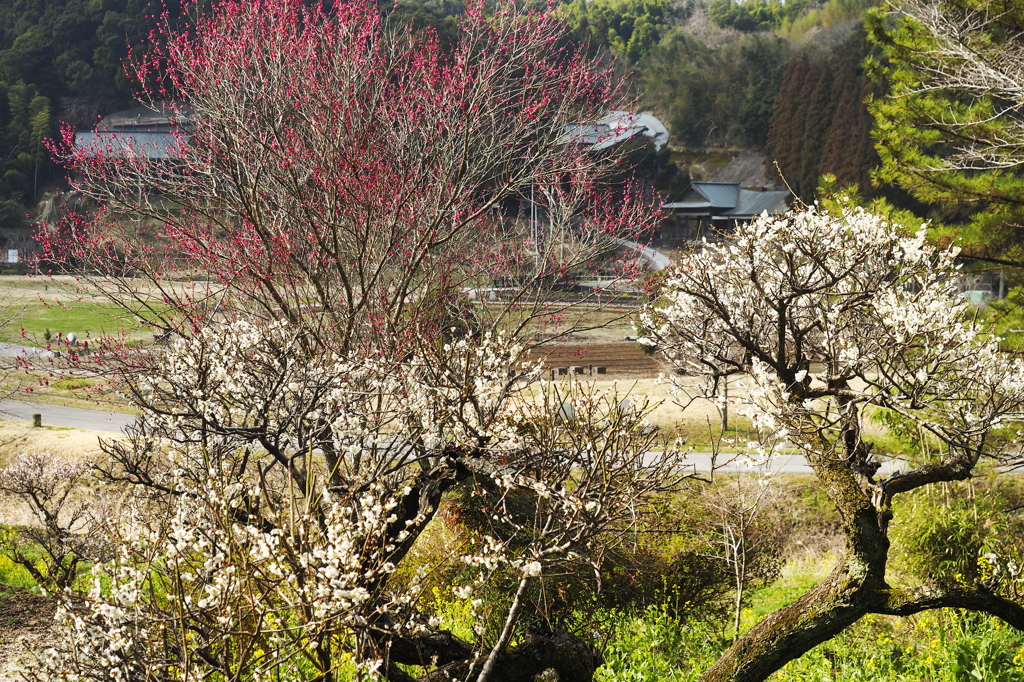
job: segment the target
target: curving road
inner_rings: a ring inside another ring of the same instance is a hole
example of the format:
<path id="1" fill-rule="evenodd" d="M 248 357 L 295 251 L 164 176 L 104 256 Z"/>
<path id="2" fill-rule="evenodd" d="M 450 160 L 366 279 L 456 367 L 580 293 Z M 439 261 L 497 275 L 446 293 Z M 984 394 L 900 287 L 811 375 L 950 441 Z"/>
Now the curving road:
<path id="1" fill-rule="evenodd" d="M 620 246 L 629 250 L 636 252 L 640 257 L 646 261 L 649 270 L 654 271 L 664 270 L 671 265 L 671 261 L 668 256 L 650 247 L 642 245 L 632 241 L 624 240 L 619 240 Z"/>
<path id="2" fill-rule="evenodd" d="M 22 421 L 31 423 L 33 414 L 41 414 L 43 426 L 76 428 L 117 434 L 122 433 L 123 428 L 136 420 L 133 415 L 97 410 L 75 408 L 14 400 L 0 400 L 0 418 Z M 813 474 L 812 470 L 803 456 L 796 454 L 785 454 L 773 460 L 767 471 L 776 474 Z M 711 470 L 711 454 L 706 452 L 692 452 L 687 458 L 684 468 L 700 474 Z M 730 458 L 724 454 L 719 457 L 720 471 L 727 473 L 753 472 L 751 468 L 738 463 L 721 464 Z M 887 476 L 901 468 L 905 469 L 907 464 L 892 460 L 884 461 L 878 475 Z"/>
<path id="3" fill-rule="evenodd" d="M 0 401 L 0 418 L 31 422 L 34 414 L 42 414 L 42 425 L 47 426 L 66 427 L 114 433 L 121 433 L 124 427 L 136 420 L 133 415 L 97 410 L 75 408 L 39 403 L 32 403 L 9 399 Z"/>

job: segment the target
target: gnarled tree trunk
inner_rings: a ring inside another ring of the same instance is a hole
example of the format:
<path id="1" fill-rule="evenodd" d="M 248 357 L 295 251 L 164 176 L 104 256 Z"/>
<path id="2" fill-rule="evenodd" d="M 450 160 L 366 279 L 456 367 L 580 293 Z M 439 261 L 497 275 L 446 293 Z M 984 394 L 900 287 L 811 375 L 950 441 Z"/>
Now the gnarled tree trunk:
<path id="1" fill-rule="evenodd" d="M 892 495 L 921 484 L 921 470 L 877 482 L 864 473 L 868 458 L 858 439 L 850 439 L 844 459 L 824 456 L 809 459 L 827 493 L 841 513 L 847 537 L 845 552 L 837 565 L 825 579 L 794 602 L 769 615 L 736 641 L 701 678 L 701 682 L 760 682 L 791 661 L 838 634 L 866 614 L 909 615 L 923 610 L 952 607 L 986 612 L 1001 618 L 1015 628 L 1024 630 L 1024 607 L 990 592 L 986 586 L 906 590 L 893 588 L 885 580 L 889 543 L 887 533 Z M 929 471 L 940 480 L 956 480 L 968 477 L 973 464 L 951 460 Z"/>

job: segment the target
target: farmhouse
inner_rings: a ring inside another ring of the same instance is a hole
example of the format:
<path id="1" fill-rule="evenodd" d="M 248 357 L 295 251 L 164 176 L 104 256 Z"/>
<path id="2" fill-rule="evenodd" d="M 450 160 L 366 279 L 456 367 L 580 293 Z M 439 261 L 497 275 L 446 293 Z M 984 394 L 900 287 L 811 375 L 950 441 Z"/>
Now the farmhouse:
<path id="1" fill-rule="evenodd" d="M 669 214 L 662 227 L 662 240 L 666 242 L 691 241 L 698 239 L 714 231 L 726 231 L 734 227 L 737 222 L 749 220 L 765 212 L 772 214 L 786 212 L 791 194 L 788 190 L 769 190 L 762 188 L 742 188 L 737 182 L 693 182 L 688 190 L 676 201 L 664 204 L 663 209 Z"/>
<path id="2" fill-rule="evenodd" d="M 154 108 L 142 106 L 111 114 L 102 119 L 94 131 L 79 132 L 75 133 L 75 147 L 87 157 L 102 157 L 121 156 L 132 158 L 145 158 L 152 161 L 174 160 L 180 156 L 180 151 L 188 141 L 188 131 L 192 126 L 194 114 L 190 107 L 180 104 L 171 105 L 161 104 Z"/>

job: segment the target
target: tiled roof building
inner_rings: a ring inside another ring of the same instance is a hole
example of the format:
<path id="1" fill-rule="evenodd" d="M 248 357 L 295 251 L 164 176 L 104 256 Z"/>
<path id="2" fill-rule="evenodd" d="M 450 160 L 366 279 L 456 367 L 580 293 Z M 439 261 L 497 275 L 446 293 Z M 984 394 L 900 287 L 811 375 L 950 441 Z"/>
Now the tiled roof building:
<path id="1" fill-rule="evenodd" d="M 729 230 L 737 221 L 747 221 L 765 212 L 772 214 L 786 211 L 791 194 L 788 190 L 772 190 L 741 188 L 738 183 L 724 182 L 693 182 L 688 190 L 676 201 L 664 204 L 663 208 L 671 214 L 662 230 L 662 237 L 671 240 L 693 240 L 707 235 L 711 231 Z"/>

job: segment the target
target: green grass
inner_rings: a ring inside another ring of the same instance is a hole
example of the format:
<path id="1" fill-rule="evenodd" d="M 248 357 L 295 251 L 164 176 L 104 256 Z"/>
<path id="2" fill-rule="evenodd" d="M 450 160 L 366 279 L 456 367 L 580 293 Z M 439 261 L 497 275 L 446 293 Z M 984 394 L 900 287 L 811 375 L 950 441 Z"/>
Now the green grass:
<path id="1" fill-rule="evenodd" d="M 19 590 L 28 590 L 36 587 L 36 583 L 29 573 L 21 566 L 12 561 L 9 557 L 0 553 L 0 592 L 13 587 Z"/>
<path id="2" fill-rule="evenodd" d="M 769 678 L 775 682 L 832 682 L 836 681 L 901 682 L 1024 682 L 1024 635 L 994 617 L 956 610 L 941 610 L 904 618 L 870 615 L 832 639 L 795 660 Z M 602 682 L 694 682 L 731 643 L 720 627 L 699 620 L 679 621 L 662 608 L 653 607 L 633 613 L 618 614 L 617 626 L 604 648 L 605 663 L 594 678 Z M 791 563 L 778 581 L 754 593 L 743 615 L 743 629 L 748 629 L 766 615 L 790 603 L 819 581 L 831 566 L 832 558 L 826 557 L 816 562 Z"/>
<path id="3" fill-rule="evenodd" d="M 58 390 L 67 390 L 74 391 L 78 389 L 91 387 L 94 383 L 90 380 L 78 378 L 65 378 L 51 383 L 50 388 Z"/>
<path id="4" fill-rule="evenodd" d="M 45 347 L 47 330 L 55 337 L 58 332 L 65 335 L 72 332 L 82 341 L 92 338 L 116 336 L 124 332 L 130 338 L 144 338 L 150 335 L 149 328 L 138 319 L 112 304 L 76 302 L 67 304 L 49 304 L 37 303 L 13 307 L 18 311 L 3 335 L 5 340 L 17 343 L 30 343 Z"/>
<path id="5" fill-rule="evenodd" d="M 751 600 L 749 606 L 742 610 L 741 630 L 745 632 L 766 616 L 793 602 L 819 582 L 827 573 L 834 561 L 830 555 L 818 560 L 807 560 L 789 563 L 783 570 L 781 577 L 773 583 L 757 591 Z"/>
<path id="6" fill-rule="evenodd" d="M 603 682 L 694 682 L 701 672 L 715 660 L 725 646 L 720 634 L 710 623 L 695 620 L 684 622 L 676 619 L 661 608 L 652 607 L 635 614 L 624 614 L 618 619 L 615 631 L 603 648 L 604 664 L 595 673 L 595 681 Z"/>

